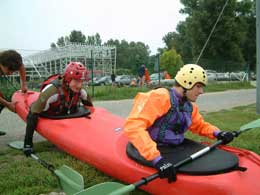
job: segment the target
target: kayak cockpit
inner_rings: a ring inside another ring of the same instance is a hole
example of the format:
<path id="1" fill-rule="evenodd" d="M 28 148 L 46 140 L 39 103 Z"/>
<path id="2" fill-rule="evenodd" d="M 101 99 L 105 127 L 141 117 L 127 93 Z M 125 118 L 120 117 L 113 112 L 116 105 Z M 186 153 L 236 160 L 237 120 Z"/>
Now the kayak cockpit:
<path id="1" fill-rule="evenodd" d="M 65 119 L 74 118 L 85 117 L 89 117 L 89 116 L 91 113 L 90 109 L 87 108 L 83 106 L 80 106 L 77 112 L 64 115 L 65 114 L 60 115 L 62 114 L 56 115 L 51 115 L 49 114 L 44 112 L 40 113 L 40 116 L 45 118 L 58 120 L 59 119 Z"/>
<path id="2" fill-rule="evenodd" d="M 224 173 L 240 169 L 238 161 L 238 157 L 234 154 L 220 149 L 214 149 L 209 153 L 200 157 L 194 161 L 191 162 L 178 168 L 178 172 L 190 175 L 208 175 Z M 174 164 L 175 164 L 184 159 L 187 158 L 194 153 L 206 147 L 206 145 L 187 139 L 180 145 L 163 145 L 157 147 L 161 153 L 162 156 L 167 159 Z M 127 154 L 129 158 L 143 165 L 147 166 L 152 167 L 152 162 L 146 160 L 142 157 L 134 146 L 130 143 L 128 143 L 126 149 Z"/>

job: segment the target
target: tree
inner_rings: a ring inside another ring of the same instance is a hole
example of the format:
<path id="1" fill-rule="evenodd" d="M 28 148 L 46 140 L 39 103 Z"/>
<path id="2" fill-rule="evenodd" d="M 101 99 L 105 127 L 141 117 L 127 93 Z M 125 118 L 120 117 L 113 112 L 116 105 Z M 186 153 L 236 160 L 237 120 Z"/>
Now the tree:
<path id="1" fill-rule="evenodd" d="M 168 33 L 164 36 L 162 40 L 163 40 L 166 45 L 167 50 L 169 50 L 173 48 L 174 48 L 174 44 L 173 41 L 174 43 L 174 38 L 176 35 L 176 33 L 174 32 L 170 32 Z"/>
<path id="2" fill-rule="evenodd" d="M 56 44 L 52 42 L 51 45 L 51 49 L 56 49 L 57 48 Z"/>
<path id="3" fill-rule="evenodd" d="M 246 0 L 243 1 L 239 2 L 239 5 L 237 13 L 239 18 L 240 23 L 244 23 L 243 24 L 244 29 L 246 26 L 246 37 L 244 41 L 241 45 L 244 57 L 247 64 L 250 65 L 250 70 L 256 71 L 256 1 Z"/>
<path id="4" fill-rule="evenodd" d="M 177 53 L 175 49 L 170 49 L 172 50 L 165 51 L 160 58 L 160 66 L 161 66 L 163 70 L 167 70 L 169 74 L 173 77 L 175 76 L 177 72 L 183 64 L 183 62 L 181 56 L 178 54 Z"/>
<path id="5" fill-rule="evenodd" d="M 85 43 L 86 39 L 86 36 L 80 31 L 73 30 L 73 32 L 72 30 L 69 36 L 69 41 L 73 43 L 73 42 L 76 43 Z"/>
<path id="6" fill-rule="evenodd" d="M 101 45 L 102 43 L 101 37 L 100 37 L 99 33 L 97 33 L 93 36 L 88 36 L 86 43 L 89 45 Z"/>
<path id="7" fill-rule="evenodd" d="M 246 61 L 251 61 L 250 64 L 254 64 L 255 44 L 255 15 L 253 10 L 255 1 L 249 0 L 237 1 L 239 0 L 229 0 L 229 1 L 206 47 L 202 56 L 202 62 L 209 66 L 219 70 L 230 71 L 240 70 L 245 62 Z M 180 12 L 187 15 L 187 17 L 185 21 L 179 23 L 177 26 L 176 32 L 168 32 L 163 39 L 166 45 L 166 48 L 169 49 L 169 45 L 177 50 L 176 51 L 182 55 L 185 62 L 195 62 L 199 55 L 216 21 L 226 1 L 227 0 L 180 0 L 184 7 Z"/>
<path id="8" fill-rule="evenodd" d="M 65 39 L 62 35 L 62 37 L 58 38 L 57 43 L 58 46 L 61 47 L 65 46 Z"/>
<path id="9" fill-rule="evenodd" d="M 117 68 L 124 69 L 130 69 L 134 75 L 135 74 L 136 74 L 138 69 L 141 64 L 148 64 L 150 51 L 148 46 L 141 42 L 131 42 L 129 43 L 125 40 L 121 40 L 121 42 L 118 40 L 114 40 L 110 39 L 104 44 L 109 45 L 115 45 L 117 48 L 117 55 L 116 53 L 117 59 Z"/>
<path id="10" fill-rule="evenodd" d="M 55 48 L 57 46 L 59 47 L 63 47 L 69 43 L 85 43 L 86 39 L 86 36 L 80 31 L 75 30 L 71 31 L 71 32 L 69 36 L 65 36 L 65 37 L 63 36 L 59 38 L 58 39 L 56 45 L 54 44 L 56 43 L 53 43 L 51 44 L 51 48 Z"/>

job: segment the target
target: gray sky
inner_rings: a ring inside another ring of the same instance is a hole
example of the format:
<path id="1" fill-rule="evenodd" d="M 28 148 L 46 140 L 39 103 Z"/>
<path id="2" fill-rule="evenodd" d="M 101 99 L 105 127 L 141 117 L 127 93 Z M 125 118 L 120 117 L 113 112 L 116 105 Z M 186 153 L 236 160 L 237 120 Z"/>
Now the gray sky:
<path id="1" fill-rule="evenodd" d="M 178 12 L 182 6 L 179 0 L 0 0 L 0 14 L 1 12 L 0 22 L 1 26 L 0 31 L 0 49 L 5 49 L 9 48 L 19 50 L 24 55 L 32 52 L 27 50 L 40 50 L 49 49 L 51 42 L 56 42 L 59 37 L 69 35 L 72 30 L 80 30 L 87 36 L 99 33 L 103 43 L 111 38 L 120 40 L 124 39 L 129 42 L 132 41 L 140 41 L 148 44 L 153 54 L 156 53 L 158 47 L 163 47 L 162 37 L 169 32 L 175 31 L 177 23 L 186 17 Z"/>

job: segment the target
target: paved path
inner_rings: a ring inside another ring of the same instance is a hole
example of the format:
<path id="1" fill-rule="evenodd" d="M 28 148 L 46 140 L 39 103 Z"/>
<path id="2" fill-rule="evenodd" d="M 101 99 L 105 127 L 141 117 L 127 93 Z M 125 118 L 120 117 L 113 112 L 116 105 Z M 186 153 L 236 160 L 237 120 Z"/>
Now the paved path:
<path id="1" fill-rule="evenodd" d="M 200 111 L 207 112 L 211 112 L 218 111 L 224 109 L 229 109 L 237 106 L 248 105 L 256 102 L 256 89 L 250 89 L 246 90 L 238 90 L 222 92 L 210 93 L 204 94 L 199 97 L 197 103 L 199 105 Z M 0 129 L 7 132 L 7 135 L 4 136 L 0 136 L 0 147 L 11 141 L 18 140 L 23 140 L 25 129 L 25 123 L 14 113 L 10 112 L 6 109 L 4 109 L 0 116 L 0 122 L 1 126 Z M 94 102 L 94 105 L 98 107 L 104 107 L 109 111 L 115 114 L 123 117 L 127 117 L 130 111 L 132 106 L 133 100 L 121 100 L 119 101 L 106 101 Z M 34 137 L 35 140 L 43 140 L 37 133 Z"/>
<path id="2" fill-rule="evenodd" d="M 233 90 L 222 92 L 207 93 L 200 96 L 197 101 L 200 111 L 207 112 L 213 112 L 218 111 L 224 109 L 228 109 L 239 106 L 252 104 L 256 102 L 256 89 L 248 89 L 244 90 Z M 130 111 L 132 106 L 133 101 L 132 99 L 130 100 L 108 101 L 95 102 L 95 106 L 102 107 L 106 108 L 109 111 L 113 113 L 123 117 L 127 117 Z"/>

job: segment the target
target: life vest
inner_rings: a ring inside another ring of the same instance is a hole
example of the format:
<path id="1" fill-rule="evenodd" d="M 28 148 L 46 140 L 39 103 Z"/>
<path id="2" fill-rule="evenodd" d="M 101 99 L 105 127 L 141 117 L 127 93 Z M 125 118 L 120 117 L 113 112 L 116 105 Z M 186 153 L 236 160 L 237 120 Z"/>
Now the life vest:
<path id="1" fill-rule="evenodd" d="M 191 120 L 192 110 L 193 110 L 192 105 L 189 101 L 181 102 L 181 101 L 180 97 L 178 97 L 174 89 L 169 89 L 170 100 L 171 102 L 171 107 L 168 112 L 159 118 L 155 120 L 154 124 L 150 127 L 148 129 L 150 135 L 152 139 L 158 143 L 168 144 L 172 144 L 177 145 L 183 142 L 184 138 L 184 134 L 187 130 L 188 128 L 191 124 Z"/>
<path id="2" fill-rule="evenodd" d="M 59 83 L 56 81 L 54 80 L 61 80 L 61 75 L 59 74 L 55 74 L 48 77 L 48 78 L 43 81 L 40 87 L 40 92 L 42 92 L 42 91 L 46 86 L 50 84 L 54 84 L 56 88 L 57 87 L 58 88 L 59 86 L 57 85 L 60 85 L 60 81 Z"/>
<path id="3" fill-rule="evenodd" d="M 46 112 L 49 114 L 54 115 L 63 115 L 75 113 L 78 111 L 79 105 L 79 93 L 73 93 L 73 95 L 69 95 L 67 91 L 66 93 L 61 86 L 58 90 L 58 97 L 56 102 L 51 103 L 49 108 Z"/>
<path id="4" fill-rule="evenodd" d="M 74 113 L 78 111 L 79 106 L 80 102 L 79 104 L 80 91 L 79 93 L 72 92 L 69 88 L 69 91 L 65 90 L 61 83 L 61 75 L 57 74 L 56 74 L 49 77 L 44 81 L 43 82 L 40 88 L 40 91 L 44 91 L 43 90 L 47 85 L 52 84 L 58 89 L 57 92 L 58 96 L 56 101 L 51 103 L 50 104 L 49 108 L 46 112 L 45 110 L 44 113 L 52 115 L 64 115 Z"/>

